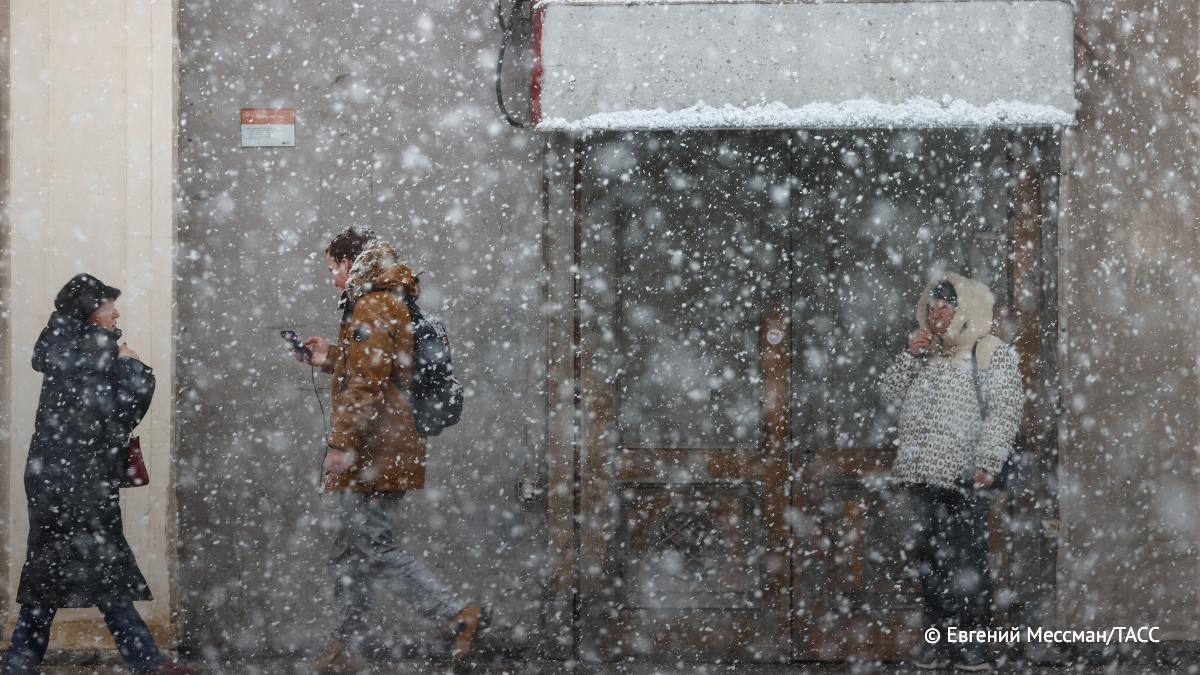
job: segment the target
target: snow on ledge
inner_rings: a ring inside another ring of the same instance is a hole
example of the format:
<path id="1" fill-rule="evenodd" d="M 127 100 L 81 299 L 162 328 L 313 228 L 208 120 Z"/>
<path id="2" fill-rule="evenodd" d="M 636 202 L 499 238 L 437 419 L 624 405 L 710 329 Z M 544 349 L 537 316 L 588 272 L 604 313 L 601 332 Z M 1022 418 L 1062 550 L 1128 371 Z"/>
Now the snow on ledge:
<path id="1" fill-rule="evenodd" d="M 540 131 L 639 130 L 668 130 L 746 128 L 893 128 L 1072 125 L 1075 121 L 1072 114 L 1052 106 L 1011 101 L 996 101 L 981 107 L 946 96 L 940 102 L 925 98 L 915 98 L 899 104 L 882 103 L 868 98 L 835 103 L 811 103 L 798 108 L 790 108 L 779 102 L 742 107 L 730 105 L 715 108 L 701 103 L 677 111 L 653 110 L 633 110 L 593 114 L 578 120 L 559 118 L 543 118 L 536 127 Z"/>

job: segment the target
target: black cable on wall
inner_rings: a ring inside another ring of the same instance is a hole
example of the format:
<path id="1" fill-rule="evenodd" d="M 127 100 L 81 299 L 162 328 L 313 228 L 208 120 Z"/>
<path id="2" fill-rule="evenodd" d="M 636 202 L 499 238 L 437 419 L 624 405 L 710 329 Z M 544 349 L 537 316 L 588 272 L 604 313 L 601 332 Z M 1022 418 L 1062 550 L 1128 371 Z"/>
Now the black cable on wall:
<path id="1" fill-rule="evenodd" d="M 528 121 L 524 121 L 514 116 L 508 108 L 504 99 L 503 90 L 503 71 L 507 50 L 511 43 L 515 17 L 522 4 L 531 0 L 513 0 L 506 20 L 504 12 L 504 0 L 497 0 L 497 20 L 502 33 L 496 68 L 495 83 L 496 98 L 499 109 L 508 123 L 514 128 L 528 128 L 532 124 Z"/>

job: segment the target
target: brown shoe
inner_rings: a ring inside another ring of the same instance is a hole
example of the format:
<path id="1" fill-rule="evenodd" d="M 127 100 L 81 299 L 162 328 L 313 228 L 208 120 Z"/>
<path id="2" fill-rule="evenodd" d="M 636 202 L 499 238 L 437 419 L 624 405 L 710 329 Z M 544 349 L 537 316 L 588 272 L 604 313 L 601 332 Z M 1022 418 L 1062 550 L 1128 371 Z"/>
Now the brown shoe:
<path id="1" fill-rule="evenodd" d="M 456 666 L 461 665 L 471 652 L 476 635 L 484 623 L 485 611 L 478 605 L 467 605 L 450 622 L 453 634 L 453 639 L 451 655 L 452 663 Z"/>
<path id="2" fill-rule="evenodd" d="M 366 664 L 364 660 L 350 650 L 349 646 L 342 639 L 335 639 L 328 644 L 323 652 L 310 662 L 310 669 L 317 673 L 356 673 L 366 670 Z"/>

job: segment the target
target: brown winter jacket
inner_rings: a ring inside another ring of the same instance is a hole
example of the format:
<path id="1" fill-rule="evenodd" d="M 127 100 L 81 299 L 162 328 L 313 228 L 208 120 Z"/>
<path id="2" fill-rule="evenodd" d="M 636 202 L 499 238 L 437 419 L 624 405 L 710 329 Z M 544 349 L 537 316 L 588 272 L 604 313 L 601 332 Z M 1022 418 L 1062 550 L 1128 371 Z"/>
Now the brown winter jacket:
<path id="1" fill-rule="evenodd" d="M 416 429 L 412 405 L 402 389 L 411 385 L 413 342 L 410 313 L 400 293 L 408 293 L 415 298 L 419 290 L 416 279 L 408 267 L 396 261 L 395 253 L 388 245 L 378 241 L 358 256 L 351 270 L 343 302 L 345 310 L 337 342 L 331 346 L 323 370 L 332 374 L 332 447 L 356 452 L 357 457 L 350 472 L 325 477 L 326 491 L 393 492 L 421 489 L 425 480 L 426 446 Z"/>

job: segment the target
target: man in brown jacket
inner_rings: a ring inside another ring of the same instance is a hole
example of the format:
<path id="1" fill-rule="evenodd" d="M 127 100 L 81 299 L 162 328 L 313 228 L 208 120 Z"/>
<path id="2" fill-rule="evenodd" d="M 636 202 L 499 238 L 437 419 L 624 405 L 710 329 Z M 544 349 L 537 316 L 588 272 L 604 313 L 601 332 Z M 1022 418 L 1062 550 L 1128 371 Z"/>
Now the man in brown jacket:
<path id="1" fill-rule="evenodd" d="M 343 315 L 337 341 L 333 345 L 318 336 L 306 339 L 312 363 L 332 375 L 332 431 L 324 462 L 324 488 L 336 498 L 337 537 L 331 562 L 337 579 L 336 593 L 340 622 L 330 643 L 312 665 L 317 672 L 344 672 L 362 669 L 364 664 L 355 651 L 366 629 L 365 615 L 372 602 L 371 587 L 385 587 L 416 606 L 427 618 L 446 626 L 454 634 L 453 658 L 460 662 L 468 653 L 484 614 L 478 605 L 460 603 L 419 559 L 402 550 L 392 528 L 388 508 L 408 491 L 425 487 L 426 446 L 416 427 L 413 409 L 406 392 L 412 381 L 413 337 L 410 314 L 402 294 L 417 298 L 418 282 L 408 267 L 398 262 L 395 250 L 366 229 L 348 228 L 334 238 L 324 253 L 335 285 L 343 291 L 340 303 Z"/>

